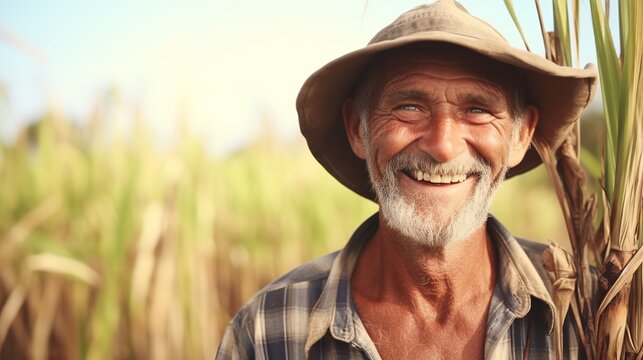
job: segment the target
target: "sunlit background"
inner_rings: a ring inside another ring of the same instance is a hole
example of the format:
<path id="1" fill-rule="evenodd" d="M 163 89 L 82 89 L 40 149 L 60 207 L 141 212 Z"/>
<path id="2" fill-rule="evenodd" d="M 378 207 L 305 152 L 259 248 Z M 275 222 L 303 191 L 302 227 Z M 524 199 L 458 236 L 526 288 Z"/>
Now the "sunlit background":
<path id="1" fill-rule="evenodd" d="M 342 246 L 353 229 L 377 208 L 337 184 L 311 157 L 299 133 L 294 102 L 300 86 L 309 75 L 330 60 L 366 44 L 376 32 L 418 1 L 111 1 L 0 1 L 0 8 L 0 358 L 27 355 L 32 358 L 212 358 L 225 324 L 247 299 L 270 280 L 301 263 Z M 544 241 L 568 242 L 556 201 L 542 169 L 503 185 L 492 211 L 518 235 Z M 515 47 L 525 47 L 502 1 L 462 0 L 469 11 L 493 24 Z M 542 54 L 542 39 L 533 1 L 516 0 L 516 10 L 532 50 Z M 587 4 L 581 1 L 580 63 L 595 62 Z M 597 129 L 601 111 L 597 105 L 590 109 L 585 128 Z M 551 30 L 551 2 L 542 1 L 545 25 Z M 589 150 L 600 149 L 593 136 L 587 136 Z"/>

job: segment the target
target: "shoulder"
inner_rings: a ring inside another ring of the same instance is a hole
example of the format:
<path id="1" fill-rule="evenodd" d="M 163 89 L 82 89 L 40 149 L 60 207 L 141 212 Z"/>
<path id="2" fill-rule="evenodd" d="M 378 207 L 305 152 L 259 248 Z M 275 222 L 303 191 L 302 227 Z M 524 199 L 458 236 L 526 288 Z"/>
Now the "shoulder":
<path id="1" fill-rule="evenodd" d="M 259 291 L 258 295 L 290 286 L 295 286 L 298 284 L 313 282 L 327 278 L 333 263 L 339 252 L 334 252 L 318 258 L 295 268 L 269 284 L 261 290 Z"/>
<path id="2" fill-rule="evenodd" d="M 508 294 L 523 288 L 531 295 L 544 296 L 548 299 L 551 292 L 551 282 L 543 263 L 543 254 L 549 247 L 549 245 L 514 236 L 502 223 L 492 216 L 490 216 L 487 225 L 487 230 L 496 245 L 499 257 L 499 270 L 504 272 L 504 276 L 523 285 L 514 285 L 508 290 Z"/>
<path id="3" fill-rule="evenodd" d="M 256 349 L 271 350 L 268 344 L 305 339 L 308 331 L 308 319 L 325 286 L 329 274 L 338 252 L 335 252 L 306 263 L 292 270 L 266 286 L 250 299 L 231 320 L 225 331 L 218 350 L 217 359 L 235 358 L 233 354 L 243 358 L 252 358 Z"/>
<path id="4" fill-rule="evenodd" d="M 532 295 L 536 295 L 534 299 L 538 300 L 533 305 L 531 305 L 541 309 L 537 312 L 552 310 L 554 309 L 544 305 L 547 304 L 553 307 L 553 299 L 554 287 L 551 279 L 544 262 L 544 254 L 550 245 L 522 238 L 515 237 L 517 242 L 531 263 L 531 268 L 536 272 L 538 277 L 548 296 L 544 296 L 542 292 L 537 291 L 538 286 L 533 285 L 536 283 L 536 279 L 532 276 L 528 281 L 532 286 Z M 540 307 L 536 306 L 539 302 L 544 300 L 545 302 Z"/>
<path id="5" fill-rule="evenodd" d="M 548 248 L 548 245 L 541 242 L 539 242 L 518 237 L 515 237 L 518 242 L 523 250 L 531 257 L 532 255 L 537 256 L 541 254 L 544 250 Z"/>
<path id="6" fill-rule="evenodd" d="M 304 306 L 303 302 L 309 303 L 320 293 L 328 277 L 330 270 L 338 252 L 335 252 L 321 257 L 304 264 L 290 271 L 267 285 L 251 298 L 240 310 L 239 315 L 253 314 L 258 312 L 267 307 L 270 308 L 277 306 L 285 306 L 297 304 Z M 274 303 L 279 300 L 280 304 Z M 309 305 L 312 307 L 314 303 Z"/>
<path id="7" fill-rule="evenodd" d="M 518 243 L 529 259 L 548 289 L 551 290 L 551 282 L 548 275 L 543 263 L 543 254 L 550 245 L 539 242 L 517 237 L 515 237 Z"/>

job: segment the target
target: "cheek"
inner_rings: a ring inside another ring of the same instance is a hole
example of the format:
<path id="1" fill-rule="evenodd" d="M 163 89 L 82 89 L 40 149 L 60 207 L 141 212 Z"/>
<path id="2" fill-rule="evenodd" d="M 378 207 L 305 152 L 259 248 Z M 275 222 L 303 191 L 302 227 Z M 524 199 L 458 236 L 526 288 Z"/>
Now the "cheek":
<path id="1" fill-rule="evenodd" d="M 372 151 L 376 149 L 386 160 L 399 152 L 412 143 L 415 136 L 408 126 L 402 126 L 399 122 L 393 121 L 382 120 L 380 121 L 374 121 L 370 130 L 370 150 Z"/>
<path id="2" fill-rule="evenodd" d="M 508 162 L 510 147 L 510 131 L 498 131 L 500 129 L 492 128 L 486 127 L 476 127 L 470 131 L 470 136 L 468 140 L 469 144 L 473 147 L 476 152 L 491 165 L 494 172 L 499 172 L 502 167 L 506 166 Z"/>

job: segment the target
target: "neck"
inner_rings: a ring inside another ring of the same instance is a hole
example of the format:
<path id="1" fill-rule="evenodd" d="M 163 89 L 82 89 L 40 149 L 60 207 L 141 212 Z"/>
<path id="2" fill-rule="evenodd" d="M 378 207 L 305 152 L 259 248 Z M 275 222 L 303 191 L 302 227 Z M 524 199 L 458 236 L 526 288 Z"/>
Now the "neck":
<path id="1" fill-rule="evenodd" d="M 373 301 L 393 302 L 400 305 L 415 308 L 419 306 L 437 309 L 441 312 L 476 300 L 488 301 L 495 282 L 495 255 L 484 225 L 475 231 L 465 240 L 438 248 L 423 247 L 404 237 L 396 231 L 387 226 L 385 221 L 381 219 L 380 226 L 372 239 L 363 249 L 352 277 L 352 290 Z"/>

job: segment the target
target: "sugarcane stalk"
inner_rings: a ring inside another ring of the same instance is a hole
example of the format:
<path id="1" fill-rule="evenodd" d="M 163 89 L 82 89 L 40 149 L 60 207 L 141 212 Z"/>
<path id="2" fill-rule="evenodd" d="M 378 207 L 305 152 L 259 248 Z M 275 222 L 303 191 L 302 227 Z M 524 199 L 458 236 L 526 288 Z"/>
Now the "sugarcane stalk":
<path id="1" fill-rule="evenodd" d="M 598 324 L 596 334 L 597 353 L 599 359 L 621 359 L 623 348 L 623 343 L 626 330 L 630 290 L 631 288 L 631 278 L 622 284 L 619 290 L 615 286 L 616 280 L 620 277 L 625 266 L 633 256 L 632 252 L 611 249 L 608 259 L 605 265 L 605 271 L 602 275 L 599 281 L 599 285 L 605 305 L 602 305 L 597 314 Z M 616 293 L 610 300 L 605 296 L 610 289 Z"/>

